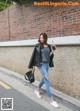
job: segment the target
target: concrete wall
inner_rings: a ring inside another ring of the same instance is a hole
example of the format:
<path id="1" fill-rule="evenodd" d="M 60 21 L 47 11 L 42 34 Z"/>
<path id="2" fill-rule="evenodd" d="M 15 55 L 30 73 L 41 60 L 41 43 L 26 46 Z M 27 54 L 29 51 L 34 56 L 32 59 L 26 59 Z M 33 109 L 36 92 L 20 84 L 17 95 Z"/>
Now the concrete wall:
<path id="1" fill-rule="evenodd" d="M 59 90 L 78 99 L 80 99 L 80 46 L 76 46 L 78 45 L 74 46 L 57 46 L 57 50 L 55 52 L 54 63 L 55 67 L 54 68 L 50 68 L 49 73 L 49 77 L 51 82 L 51 86 L 58 90 Z M 28 67 L 29 60 L 33 50 L 33 47 L 29 47 L 26 46 L 22 47 L 0 47 L 0 66 L 4 67 L 9 69 L 20 73 L 21 74 L 23 74 L 30 69 L 26 68 Z M 42 79 L 41 78 L 39 70 L 38 70 L 36 66 L 36 70 L 35 72 L 37 81 L 38 80 Z"/>

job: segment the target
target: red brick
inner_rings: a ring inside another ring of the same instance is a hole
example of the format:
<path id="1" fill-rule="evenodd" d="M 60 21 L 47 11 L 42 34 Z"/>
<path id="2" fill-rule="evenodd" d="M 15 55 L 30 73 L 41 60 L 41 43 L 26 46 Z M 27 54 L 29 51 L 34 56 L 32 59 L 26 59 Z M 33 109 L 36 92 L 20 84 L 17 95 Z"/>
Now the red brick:
<path id="1" fill-rule="evenodd" d="M 40 7 L 34 6 L 26 7 L 22 6 L 22 7 L 17 5 L 13 5 L 9 9 L 3 10 L 5 11 L 0 12 L 0 41 L 15 40 L 30 39 L 34 38 L 38 38 L 39 34 L 43 32 L 46 32 L 49 36 L 54 37 L 66 36 L 73 35 L 79 35 L 80 33 L 80 7 L 76 6 L 75 7 L 71 6 L 66 7 L 44 7 L 46 6 Z"/>

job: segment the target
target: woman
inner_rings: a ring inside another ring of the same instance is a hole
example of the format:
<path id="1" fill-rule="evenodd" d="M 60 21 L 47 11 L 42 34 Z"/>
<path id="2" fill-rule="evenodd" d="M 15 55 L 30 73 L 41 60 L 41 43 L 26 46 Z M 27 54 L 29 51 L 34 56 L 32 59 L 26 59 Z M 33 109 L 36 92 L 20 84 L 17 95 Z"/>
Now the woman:
<path id="1" fill-rule="evenodd" d="M 46 86 L 46 91 L 51 105 L 55 107 L 59 107 L 58 103 L 52 99 L 51 93 L 50 90 L 50 82 L 48 78 L 48 75 L 49 67 L 54 67 L 53 60 L 54 54 L 54 50 L 57 48 L 54 46 L 52 46 L 47 43 L 47 40 L 48 38 L 46 33 L 41 33 L 39 37 L 38 43 L 39 41 L 39 43 L 35 45 L 31 58 L 29 64 L 28 68 L 32 68 L 32 71 L 34 74 L 35 68 L 36 65 L 40 71 L 41 75 L 42 75 L 42 79 L 39 84 L 37 90 L 36 88 L 35 93 L 39 99 L 40 97 L 41 99 L 40 90 L 44 83 Z"/>

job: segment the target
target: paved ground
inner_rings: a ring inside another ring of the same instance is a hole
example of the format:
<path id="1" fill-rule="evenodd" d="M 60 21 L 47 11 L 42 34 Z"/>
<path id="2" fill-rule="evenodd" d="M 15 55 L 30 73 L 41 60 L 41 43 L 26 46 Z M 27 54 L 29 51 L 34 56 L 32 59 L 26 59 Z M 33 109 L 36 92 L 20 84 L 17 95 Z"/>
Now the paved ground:
<path id="1" fill-rule="evenodd" d="M 6 98 L 4 97 L 9 98 L 13 98 L 13 105 L 14 103 L 13 111 L 49 111 L 49 110 L 39 104 L 26 96 L 19 92 L 13 88 L 11 86 L 11 89 L 6 89 L 1 86 L 0 87 L 0 98 L 3 98 L 1 97 Z M 0 111 L 1 111 L 1 110 L 0 109 Z"/>
<path id="2" fill-rule="evenodd" d="M 34 91 L 36 87 L 34 84 L 30 84 L 24 80 L 20 79 L 20 75 L 19 74 L 19 78 L 14 76 L 15 75 L 12 75 L 2 71 L 0 71 L 0 81 L 8 85 L 10 87 L 8 87 L 4 85 L 4 87 L 1 83 L 0 88 L 0 98 L 3 97 L 12 97 L 14 100 L 14 105 L 13 109 L 15 109 L 12 111 L 23 111 L 21 110 L 26 111 L 80 111 L 80 108 L 75 106 L 72 104 L 68 102 L 53 95 L 54 99 L 59 103 L 60 107 L 61 108 L 55 108 L 51 106 L 50 105 L 48 101 L 47 96 L 44 90 L 41 91 L 42 95 L 42 98 L 40 99 L 38 99 L 34 93 Z M 24 79 L 24 76 L 23 77 Z"/>

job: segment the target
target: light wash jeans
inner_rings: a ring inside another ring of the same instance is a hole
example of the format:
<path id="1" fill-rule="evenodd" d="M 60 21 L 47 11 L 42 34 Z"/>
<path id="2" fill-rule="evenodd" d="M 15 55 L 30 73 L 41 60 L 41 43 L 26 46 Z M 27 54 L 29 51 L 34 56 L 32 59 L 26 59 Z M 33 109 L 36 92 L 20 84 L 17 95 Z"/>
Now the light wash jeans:
<path id="1" fill-rule="evenodd" d="M 39 68 L 40 72 L 42 76 L 42 80 L 40 82 L 38 86 L 38 87 L 40 90 L 43 85 L 44 83 L 46 87 L 46 91 L 49 98 L 51 98 L 50 85 L 50 81 L 46 79 L 47 74 L 48 76 L 49 64 L 47 63 L 43 63 Z"/>

